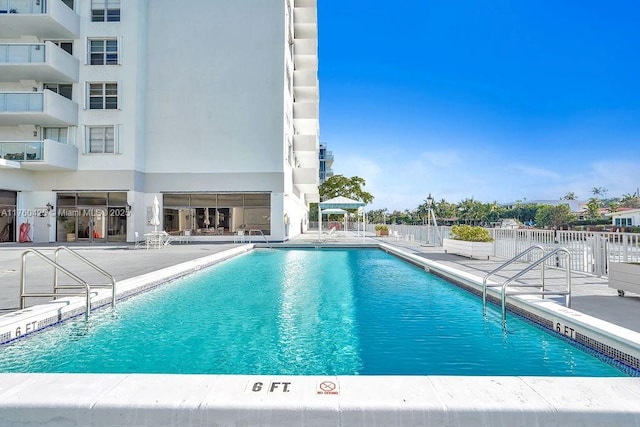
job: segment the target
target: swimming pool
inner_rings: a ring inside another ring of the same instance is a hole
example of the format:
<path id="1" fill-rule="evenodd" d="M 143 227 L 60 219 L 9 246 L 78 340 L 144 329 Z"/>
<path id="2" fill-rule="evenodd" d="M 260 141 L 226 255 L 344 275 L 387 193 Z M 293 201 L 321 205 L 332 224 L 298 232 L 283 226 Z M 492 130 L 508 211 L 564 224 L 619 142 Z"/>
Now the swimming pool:
<path id="1" fill-rule="evenodd" d="M 445 281 L 382 251 L 373 249 L 334 250 L 256 250 L 206 269 L 121 303 L 115 315 L 108 311 L 99 312 L 88 321 L 69 322 L 8 346 L 0 352 L 0 372 L 149 373 L 304 375 L 521 375 L 544 376 L 622 376 L 626 375 L 599 359 L 516 317 L 510 318 L 508 334 L 503 331 L 497 311 L 490 311 L 488 318 L 483 318 L 478 298 Z"/>

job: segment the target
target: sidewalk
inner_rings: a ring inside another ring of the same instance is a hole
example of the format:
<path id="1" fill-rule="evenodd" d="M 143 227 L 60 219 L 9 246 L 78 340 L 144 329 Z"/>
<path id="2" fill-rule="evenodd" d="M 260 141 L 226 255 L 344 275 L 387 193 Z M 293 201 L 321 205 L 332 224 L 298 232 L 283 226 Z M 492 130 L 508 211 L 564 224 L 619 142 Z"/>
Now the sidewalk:
<path id="1" fill-rule="evenodd" d="M 107 245 L 76 245 L 70 247 L 114 276 L 118 281 L 226 250 L 237 245 L 232 243 L 201 243 L 179 244 L 175 243 L 168 247 L 160 249 L 133 249 L 133 244 Z M 600 278 L 580 273 L 572 273 L 572 309 L 640 333 L 640 295 L 627 293 L 624 297 L 619 297 L 616 290 L 609 288 L 607 278 Z M 18 310 L 21 255 L 26 250 L 32 248 L 52 257 L 59 244 L 36 245 L 14 244 L 0 244 L 0 314 Z M 507 260 L 494 258 L 488 260 L 472 259 L 444 253 L 441 247 L 424 246 L 417 242 L 398 241 L 388 238 L 365 237 L 364 243 L 386 243 L 400 247 L 419 256 L 475 275 L 481 278 Z M 27 254 L 27 284 L 29 292 L 51 292 L 52 268 L 32 254 Z M 68 254 L 61 252 L 60 257 L 61 264 L 91 283 L 107 283 L 106 279 Z M 548 268 L 545 271 L 548 287 L 565 287 L 564 270 Z M 490 278 L 499 284 L 522 269 L 525 264 L 515 263 Z M 312 244 L 317 240 L 317 233 L 309 232 L 289 240 L 285 245 Z M 351 236 L 345 237 L 339 234 L 326 244 L 363 244 L 362 237 Z M 522 278 L 523 283 L 539 281 L 539 273 L 537 269 Z M 27 305 L 45 302 L 46 299 L 30 298 Z M 552 298 L 562 305 L 565 298 Z"/>

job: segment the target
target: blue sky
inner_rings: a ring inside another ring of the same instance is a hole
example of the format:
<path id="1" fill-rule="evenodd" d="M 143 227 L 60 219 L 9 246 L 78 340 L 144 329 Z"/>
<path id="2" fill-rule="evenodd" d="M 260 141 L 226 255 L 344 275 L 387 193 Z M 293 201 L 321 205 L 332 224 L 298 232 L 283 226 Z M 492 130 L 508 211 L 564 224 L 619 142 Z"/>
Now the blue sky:
<path id="1" fill-rule="evenodd" d="M 431 193 L 436 198 L 456 202 L 471 197 L 482 202 L 556 199 L 572 191 L 581 199 L 589 199 L 592 187 L 605 187 L 609 198 L 635 192 L 640 183 L 640 0 L 593 1 L 589 0 L 422 0 L 393 2 L 377 0 L 318 0 L 320 105 L 320 138 L 335 155 L 334 173 L 349 176 L 359 175 L 367 180 L 366 190 L 376 196 L 372 208 L 414 209 Z"/>

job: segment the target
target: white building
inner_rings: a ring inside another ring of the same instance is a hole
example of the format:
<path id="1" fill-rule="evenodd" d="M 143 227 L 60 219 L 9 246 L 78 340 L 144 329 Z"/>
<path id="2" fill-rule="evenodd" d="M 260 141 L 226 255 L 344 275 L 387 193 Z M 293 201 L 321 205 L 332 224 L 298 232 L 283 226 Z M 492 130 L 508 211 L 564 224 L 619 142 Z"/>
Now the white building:
<path id="1" fill-rule="evenodd" d="M 150 222 L 154 197 L 160 201 L 160 228 L 176 234 L 189 229 L 196 240 L 228 240 L 239 229 L 261 230 L 271 241 L 285 240 L 307 228 L 309 203 L 318 201 L 319 170 L 317 48 L 317 0 L 195 0 L 183 4 L 165 0 L 0 0 L 0 241 L 18 241 L 27 228 L 33 241 L 133 241 L 135 232 L 142 234 L 154 229 Z"/>
<path id="2" fill-rule="evenodd" d="M 606 215 L 612 217 L 612 225 L 619 227 L 634 227 L 640 226 L 640 209 L 619 208 L 616 212 L 610 213 Z"/>
<path id="3" fill-rule="evenodd" d="M 326 144 L 321 143 L 319 147 L 319 180 L 321 184 L 334 175 L 332 167 L 334 161 L 334 157 L 332 152 L 328 150 Z"/>

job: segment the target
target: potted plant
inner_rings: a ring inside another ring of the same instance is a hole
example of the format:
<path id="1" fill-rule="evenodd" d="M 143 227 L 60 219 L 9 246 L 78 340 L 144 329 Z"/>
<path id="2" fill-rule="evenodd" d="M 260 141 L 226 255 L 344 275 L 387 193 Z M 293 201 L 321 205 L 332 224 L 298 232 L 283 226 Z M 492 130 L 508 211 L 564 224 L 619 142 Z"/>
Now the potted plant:
<path id="1" fill-rule="evenodd" d="M 387 225 L 383 224 L 376 224 L 375 227 L 376 236 L 388 236 L 389 234 L 389 230 Z"/>
<path id="2" fill-rule="evenodd" d="M 59 215 L 58 218 L 59 226 L 62 227 L 66 234 L 66 242 L 74 242 L 76 239 L 76 218 L 72 216 L 71 217 L 64 215 Z"/>
<path id="3" fill-rule="evenodd" d="M 473 258 L 487 257 L 488 260 L 493 253 L 493 239 L 487 229 L 480 227 L 465 225 L 454 225 L 451 230 L 452 234 L 450 238 L 443 239 L 443 247 L 444 251 Z"/>

